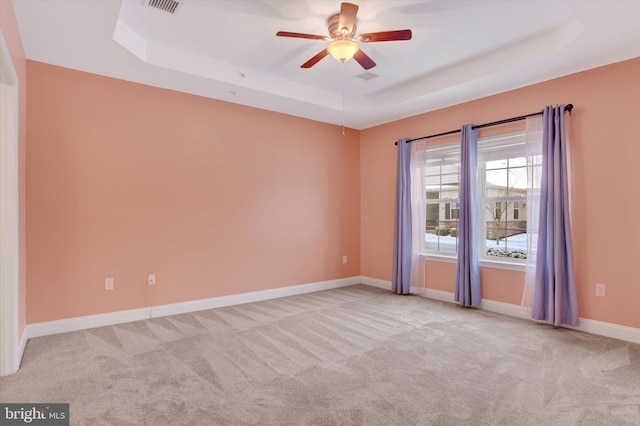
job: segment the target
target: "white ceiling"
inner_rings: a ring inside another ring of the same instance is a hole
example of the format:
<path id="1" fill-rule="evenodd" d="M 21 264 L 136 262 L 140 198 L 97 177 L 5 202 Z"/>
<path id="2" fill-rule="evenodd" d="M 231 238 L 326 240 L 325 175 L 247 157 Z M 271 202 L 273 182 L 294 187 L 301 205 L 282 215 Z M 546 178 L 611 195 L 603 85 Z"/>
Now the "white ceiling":
<path id="1" fill-rule="evenodd" d="M 299 66 L 324 48 L 329 42 L 309 39 L 275 37 L 278 30 L 327 35 L 327 18 L 340 11 L 340 0 L 184 0 L 175 15 L 149 7 L 146 0 L 13 0 L 25 52 L 28 59 L 149 85 L 185 92 L 316 120 L 361 129 L 622 60 L 640 56 L 640 0 L 467 0 L 351 0 L 359 6 L 356 34 L 410 28 L 414 33 L 411 41 L 360 43 L 361 47 L 378 65 L 368 71 L 378 75 L 369 81 L 357 77 L 365 71 L 353 60 L 342 64 L 327 56 L 312 68 L 303 69 Z"/>

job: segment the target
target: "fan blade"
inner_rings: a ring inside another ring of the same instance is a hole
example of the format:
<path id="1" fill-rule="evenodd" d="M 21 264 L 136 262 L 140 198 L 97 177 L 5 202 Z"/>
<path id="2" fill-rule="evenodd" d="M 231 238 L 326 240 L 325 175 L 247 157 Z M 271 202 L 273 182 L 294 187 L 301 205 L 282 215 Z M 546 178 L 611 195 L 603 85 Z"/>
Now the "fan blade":
<path id="1" fill-rule="evenodd" d="M 353 31 L 353 27 L 356 21 L 356 15 L 359 7 L 357 5 L 349 3 L 342 3 L 340 13 L 338 30 L 342 30 L 343 28 L 347 28 L 347 34 L 349 34 Z"/>
<path id="2" fill-rule="evenodd" d="M 408 29 L 403 30 L 389 31 L 377 32 L 373 33 L 361 34 L 358 38 L 359 41 L 364 42 L 371 42 L 392 41 L 411 40 L 412 36 L 412 31 Z"/>
<path id="3" fill-rule="evenodd" d="M 376 66 L 376 63 L 366 54 L 360 49 L 355 53 L 355 54 L 353 58 L 355 60 L 366 70 L 370 69 Z"/>
<path id="4" fill-rule="evenodd" d="M 286 37 L 303 38 L 308 39 L 325 40 L 329 40 L 330 38 L 326 36 L 309 34 L 290 32 L 282 31 L 280 31 L 276 33 L 277 36 Z"/>
<path id="5" fill-rule="evenodd" d="M 301 68 L 309 68 L 313 66 L 322 59 L 329 54 L 329 52 L 326 48 L 313 57 L 303 64 L 302 63 Z"/>

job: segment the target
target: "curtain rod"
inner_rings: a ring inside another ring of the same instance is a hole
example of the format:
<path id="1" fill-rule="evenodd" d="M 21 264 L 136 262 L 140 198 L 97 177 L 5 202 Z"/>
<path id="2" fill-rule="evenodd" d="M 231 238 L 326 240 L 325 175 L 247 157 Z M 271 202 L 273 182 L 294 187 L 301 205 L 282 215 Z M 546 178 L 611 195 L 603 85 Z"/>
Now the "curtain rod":
<path id="1" fill-rule="evenodd" d="M 540 112 L 533 113 L 521 116 L 515 117 L 493 122 L 473 126 L 472 129 L 477 129 L 499 125 L 517 121 L 520 121 L 533 116 L 540 115 L 544 112 L 540 111 Z M 461 132 L 461 129 L 457 129 L 449 131 L 432 135 L 426 136 L 421 137 L 407 140 L 406 143 L 409 143 L 414 141 L 433 138 L 453 134 Z M 565 107 L 565 111 L 571 112 L 573 105 L 568 103 Z M 397 145 L 397 140 L 394 144 Z"/>

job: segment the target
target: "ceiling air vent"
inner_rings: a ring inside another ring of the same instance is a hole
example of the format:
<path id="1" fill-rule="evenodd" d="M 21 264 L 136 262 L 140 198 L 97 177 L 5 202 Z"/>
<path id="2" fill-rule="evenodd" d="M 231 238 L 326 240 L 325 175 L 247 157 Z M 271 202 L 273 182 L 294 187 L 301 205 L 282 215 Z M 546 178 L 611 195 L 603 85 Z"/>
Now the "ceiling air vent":
<path id="1" fill-rule="evenodd" d="M 359 78 L 367 81 L 372 79 L 378 77 L 378 75 L 368 71 L 366 71 L 356 76 Z"/>
<path id="2" fill-rule="evenodd" d="M 144 0 L 144 4 L 148 6 L 167 13 L 174 15 L 178 12 L 182 4 L 183 3 L 178 1 L 172 0 Z"/>

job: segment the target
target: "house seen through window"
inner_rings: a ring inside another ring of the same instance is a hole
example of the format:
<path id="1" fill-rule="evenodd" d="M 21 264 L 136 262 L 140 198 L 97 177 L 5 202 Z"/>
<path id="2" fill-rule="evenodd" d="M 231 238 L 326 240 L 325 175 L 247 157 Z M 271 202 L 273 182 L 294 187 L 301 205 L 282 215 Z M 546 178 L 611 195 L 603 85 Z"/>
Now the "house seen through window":
<path id="1" fill-rule="evenodd" d="M 478 209 L 480 230 L 479 251 L 481 258 L 506 260 L 518 263 L 527 260 L 527 189 L 530 179 L 540 179 L 541 158 L 527 158 L 525 150 L 524 135 L 520 132 L 479 139 L 478 148 L 478 196 L 480 204 Z M 427 148 L 427 160 L 424 171 L 426 198 L 425 253 L 436 254 L 454 256 L 457 249 L 457 242 L 459 211 L 459 143 Z M 539 180 L 534 186 L 539 188 Z"/>

